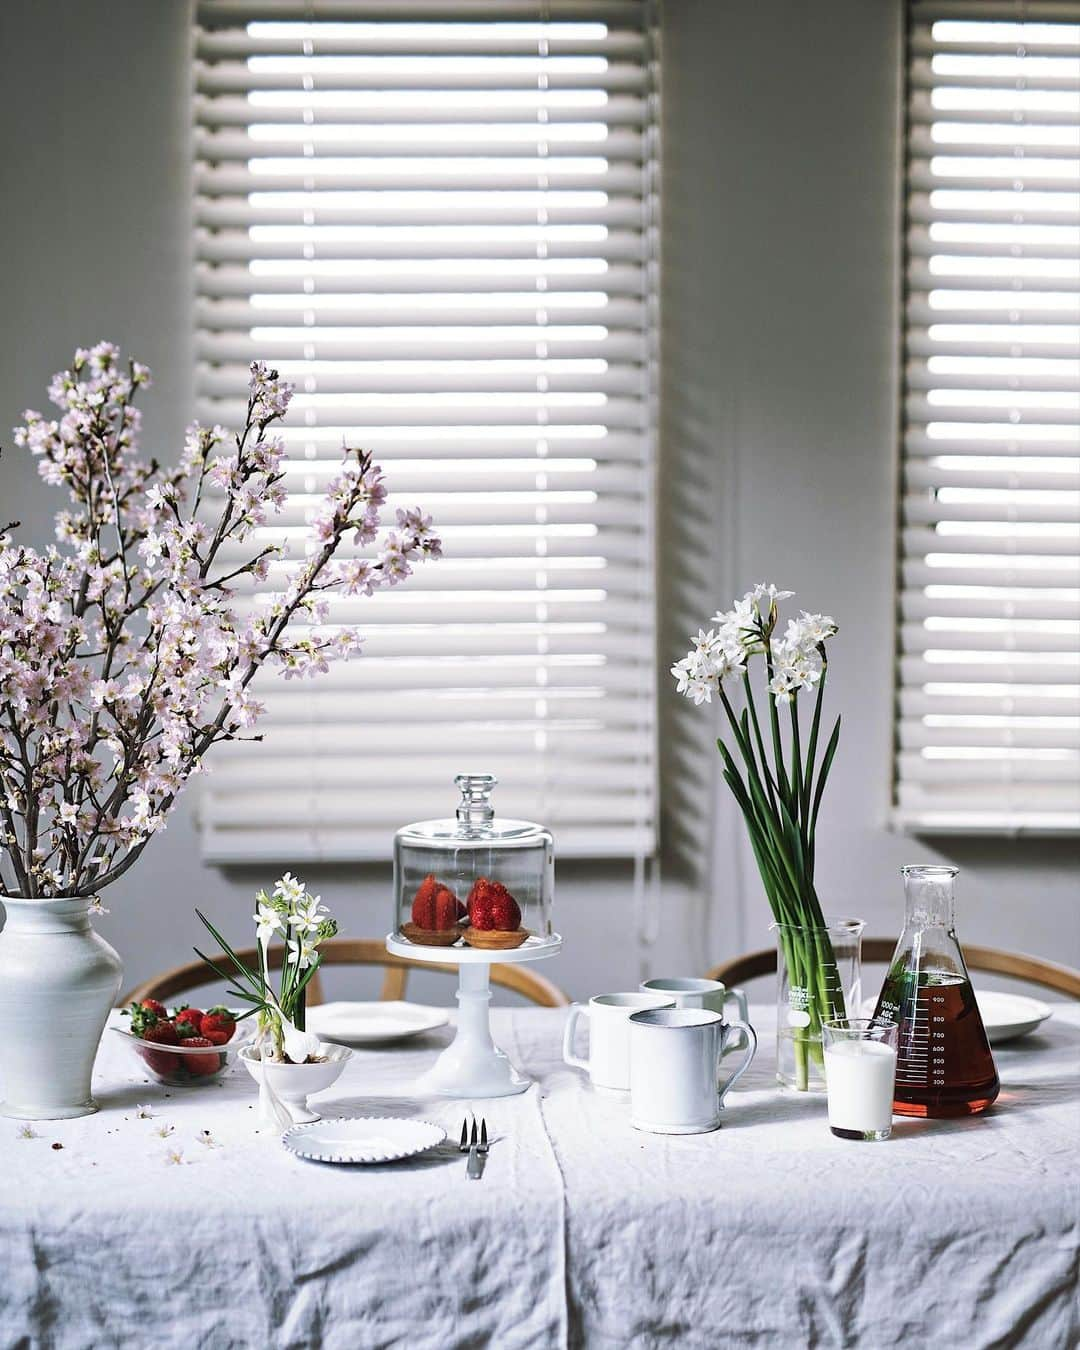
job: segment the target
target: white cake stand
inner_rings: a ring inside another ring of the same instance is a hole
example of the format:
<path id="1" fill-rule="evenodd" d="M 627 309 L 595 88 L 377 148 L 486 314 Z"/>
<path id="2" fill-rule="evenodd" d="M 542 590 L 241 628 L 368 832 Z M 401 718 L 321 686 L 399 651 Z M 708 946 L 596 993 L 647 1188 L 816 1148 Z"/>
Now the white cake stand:
<path id="1" fill-rule="evenodd" d="M 386 948 L 391 954 L 425 964 L 458 965 L 459 975 L 457 1032 L 454 1040 L 415 1085 L 417 1093 L 450 1098 L 494 1098 L 525 1092 L 531 1081 L 516 1069 L 504 1052 L 497 1048 L 490 1033 L 490 965 L 523 963 L 552 957 L 561 950 L 562 939 L 557 933 L 545 938 L 530 937 L 520 947 L 507 950 L 484 950 L 467 947 L 442 947 L 418 945 L 391 934 L 386 937 Z"/>

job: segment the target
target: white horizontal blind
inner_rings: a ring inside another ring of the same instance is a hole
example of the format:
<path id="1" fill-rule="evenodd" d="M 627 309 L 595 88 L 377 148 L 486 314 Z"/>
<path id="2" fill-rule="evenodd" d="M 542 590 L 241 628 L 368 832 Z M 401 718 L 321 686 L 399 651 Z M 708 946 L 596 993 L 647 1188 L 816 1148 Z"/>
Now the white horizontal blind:
<path id="1" fill-rule="evenodd" d="M 906 372 L 902 571 L 896 808 L 899 822 L 915 829 L 1001 832 L 1080 830 L 1080 3 L 916 2 L 910 8 Z"/>
<path id="2" fill-rule="evenodd" d="M 644 856 L 654 849 L 656 828 L 652 488 L 654 449 L 655 61 L 648 4 L 617 2 L 344 3 L 340 0 L 200 0 L 197 6 L 195 115 L 198 397 L 200 419 L 234 426 L 243 419 L 247 361 L 264 358 L 298 387 L 286 426 L 288 507 L 263 533 L 302 557 L 304 524 L 346 440 L 372 450 L 387 472 L 393 506 L 420 504 L 434 516 L 446 553 L 392 592 L 335 603 L 330 622 L 359 622 L 366 654 L 315 682 L 262 681 L 264 744 L 227 746 L 203 789 L 203 842 L 213 861 L 386 858 L 398 824 L 453 813 L 455 772 L 497 773 L 497 810 L 551 825 L 561 855 Z"/>

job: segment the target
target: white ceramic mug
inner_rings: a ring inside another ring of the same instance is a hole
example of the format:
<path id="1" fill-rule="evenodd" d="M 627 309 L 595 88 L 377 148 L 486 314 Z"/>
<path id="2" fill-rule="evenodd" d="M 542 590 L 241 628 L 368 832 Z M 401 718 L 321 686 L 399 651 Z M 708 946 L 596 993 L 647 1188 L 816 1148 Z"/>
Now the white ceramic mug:
<path id="1" fill-rule="evenodd" d="M 595 1089 L 602 1093 L 626 1095 L 630 1086 L 629 1019 L 632 1013 L 658 1009 L 672 1009 L 675 1005 L 670 997 L 638 992 L 596 995 L 585 1005 L 576 1003 L 571 1006 L 564 1031 L 563 1058 L 565 1063 L 588 1074 Z M 574 1039 L 578 1021 L 584 1017 L 589 1021 L 589 1052 L 587 1060 L 573 1054 Z"/>
<path id="2" fill-rule="evenodd" d="M 653 979 L 642 982 L 640 987 L 643 992 L 655 993 L 672 1000 L 675 1006 L 681 1008 L 704 1008 L 726 1016 L 726 1005 L 731 999 L 735 1002 L 738 1018 L 744 1023 L 748 1021 L 748 1008 L 746 996 L 743 990 L 736 988 L 728 989 L 722 982 L 703 978 L 678 977 Z"/>
<path id="3" fill-rule="evenodd" d="M 758 1043 L 752 1027 L 746 1022 L 725 1023 L 720 1013 L 705 1009 L 678 1008 L 646 1010 L 632 1014 L 630 1020 L 630 1071 L 631 1123 L 635 1129 L 664 1134 L 684 1134 L 706 1132 L 718 1128 L 724 1096 L 751 1064 Z M 719 1083 L 720 1060 L 734 1037 L 745 1039 L 745 1058 L 722 1087 Z"/>

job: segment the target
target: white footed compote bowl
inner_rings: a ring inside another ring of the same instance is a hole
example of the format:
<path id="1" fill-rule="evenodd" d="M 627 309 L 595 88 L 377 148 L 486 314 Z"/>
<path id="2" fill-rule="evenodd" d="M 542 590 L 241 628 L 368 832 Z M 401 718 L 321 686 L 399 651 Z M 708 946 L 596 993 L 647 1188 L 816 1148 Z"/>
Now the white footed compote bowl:
<path id="1" fill-rule="evenodd" d="M 317 1062 L 296 1064 L 261 1060 L 258 1050 L 253 1046 L 244 1046 L 239 1053 L 239 1057 L 256 1083 L 270 1091 L 284 1109 L 292 1123 L 311 1123 L 321 1119 L 320 1115 L 308 1106 L 307 1099 L 329 1088 L 337 1081 L 352 1053 L 347 1047 L 327 1042 L 320 1042 L 319 1052 L 324 1058 Z"/>

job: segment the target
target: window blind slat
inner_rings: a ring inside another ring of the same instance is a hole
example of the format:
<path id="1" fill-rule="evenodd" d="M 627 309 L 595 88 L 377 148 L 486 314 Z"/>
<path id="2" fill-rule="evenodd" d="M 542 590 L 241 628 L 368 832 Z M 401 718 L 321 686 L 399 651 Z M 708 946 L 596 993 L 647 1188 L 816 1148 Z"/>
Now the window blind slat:
<path id="1" fill-rule="evenodd" d="M 537 245 L 542 244 L 546 260 L 580 260 L 584 252 L 592 261 L 642 263 L 647 253 L 644 236 L 631 230 L 604 230 L 601 237 L 587 239 L 587 248 L 572 226 L 564 238 L 552 227 L 504 227 L 497 237 L 474 238 L 468 229 L 423 225 L 406 232 L 379 227 L 349 226 L 297 227 L 282 239 L 260 237 L 257 243 L 241 231 L 220 231 L 199 238 L 196 251 L 200 262 L 258 264 L 264 271 L 270 262 L 305 260 L 317 246 L 318 258 L 324 262 L 354 262 L 360 253 L 366 265 L 379 260 L 452 263 L 480 260 L 492 266 L 510 260 L 531 263 L 537 259 Z"/>
<path id="2" fill-rule="evenodd" d="M 943 418 L 937 425 L 938 437 L 930 437 L 925 430 L 911 429 L 904 438 L 905 453 L 911 457 L 942 458 L 972 457 L 981 461 L 987 458 L 1004 456 L 1019 460 L 1030 458 L 1039 462 L 1060 457 L 1071 462 L 1076 460 L 1078 450 L 1076 438 L 1066 438 L 1067 429 L 1057 439 L 1058 429 L 1054 428 L 1055 440 L 1043 435 L 1032 438 L 1023 437 L 1020 423 L 1001 422 L 995 424 L 992 438 L 988 430 L 982 440 L 968 433 L 965 425 L 950 424 Z"/>
<path id="3" fill-rule="evenodd" d="M 241 127 L 253 134 L 266 125 L 316 127 L 315 113 L 326 113 L 325 122 L 334 126 L 371 124 L 382 129 L 432 124 L 431 99 L 425 95 L 384 91 L 329 91 L 312 89 L 300 95 L 290 90 L 262 106 L 241 95 L 194 95 L 195 128 Z M 557 140 L 561 123 L 595 121 L 597 106 L 602 106 L 602 124 L 610 135 L 625 127 L 640 129 L 650 122 L 649 101 L 641 95 L 606 92 L 600 105 L 593 90 L 562 91 L 556 96 L 540 88 L 533 90 L 505 91 L 500 94 L 498 117 L 507 134 L 516 134 L 524 123 L 532 130 L 540 123 L 554 127 Z M 490 99 L 480 90 L 475 97 L 459 96 L 447 111 L 454 124 L 479 123 L 489 132 L 491 125 Z"/>
<path id="4" fill-rule="evenodd" d="M 987 37 L 992 36 L 1002 43 L 1013 36 L 1014 25 L 1009 22 L 1017 19 L 1018 15 L 1028 22 L 1049 21 L 1066 24 L 1080 22 L 1080 5 L 1074 0 L 916 0 L 912 11 L 915 22 L 924 23 L 941 20 L 962 20 L 985 23 L 991 20 L 1003 21 L 1001 29 L 981 30 Z M 940 35 L 943 42 L 949 41 L 949 28 Z M 979 40 L 968 34 L 968 41 Z"/>
<path id="5" fill-rule="evenodd" d="M 1028 586 L 996 587 L 991 591 L 974 587 L 957 588 L 940 585 L 916 590 L 903 590 L 900 599 L 901 614 L 906 618 L 932 619 L 936 624 L 956 617 L 973 623 L 985 619 L 1005 621 L 1017 619 L 1076 622 L 1077 609 L 1075 601 L 1065 592 L 1056 592 L 1051 588 L 1039 585 Z M 955 589 L 957 594 L 940 594 Z"/>
<path id="6" fill-rule="evenodd" d="M 260 745 L 232 744 L 203 789 L 202 844 L 211 861 L 386 859 L 397 824 L 449 812 L 455 772 L 480 766 L 501 776 L 498 810 L 551 824 L 562 855 L 641 855 L 654 849 L 656 829 L 652 488 L 654 454 L 656 193 L 655 58 L 648 4 L 552 0 L 542 8 L 515 0 L 382 4 L 348 0 L 200 0 L 196 10 L 194 116 L 197 416 L 228 426 L 243 420 L 247 362 L 266 359 L 297 387 L 285 428 L 285 509 L 257 529 L 254 542 L 283 549 L 264 581 L 235 584 L 233 605 L 241 616 L 266 603 L 307 551 L 305 529 L 346 443 L 371 449 L 386 469 L 392 510 L 424 503 L 444 538 L 445 557 L 390 593 L 333 600 L 329 622 L 358 624 L 365 654 L 315 682 L 287 682 L 262 671 L 252 690 L 266 706 Z M 372 548 L 346 543 L 341 556 L 371 556 Z"/>
<path id="7" fill-rule="evenodd" d="M 644 372 L 638 368 L 591 361 L 568 362 L 565 367 L 550 359 L 489 362 L 478 367 L 476 362 L 464 360 L 425 361 L 404 359 L 362 362 L 321 362 L 316 379 L 320 393 L 339 395 L 354 394 L 448 393 L 473 392 L 481 382 L 487 392 L 535 394 L 537 374 L 544 374 L 550 393 L 646 394 L 647 388 Z M 208 396 L 227 399 L 245 375 L 243 366 L 209 368 L 199 373 L 200 386 Z M 290 361 L 277 361 L 282 377 L 289 378 Z"/>
<path id="8" fill-rule="evenodd" d="M 565 259 L 560 267 L 559 261 L 535 260 L 531 271 L 521 268 L 483 269 L 466 261 L 449 262 L 441 275 L 414 259 L 411 275 L 407 263 L 395 267 L 383 261 L 380 271 L 356 269 L 347 274 L 339 260 L 325 270 L 314 264 L 304 276 L 253 273 L 253 269 L 222 265 L 196 268 L 196 282 L 202 295 L 215 299 L 248 296 L 257 285 L 261 307 L 269 297 L 296 298 L 304 306 L 317 306 L 323 297 L 338 310 L 350 296 L 357 300 L 382 295 L 421 296 L 431 301 L 435 296 L 460 296 L 463 309 L 458 316 L 450 299 L 439 305 L 441 313 L 450 308 L 451 317 L 471 317 L 476 296 L 492 299 L 506 292 L 508 305 L 536 308 L 536 291 L 545 287 L 552 292 L 552 308 L 566 305 L 576 291 L 599 297 L 639 298 L 643 287 L 640 266 L 605 264 L 585 270 L 573 266 L 575 259 Z"/>
<path id="9" fill-rule="evenodd" d="M 440 143 L 452 136 L 456 159 L 494 161 L 490 166 L 492 176 L 497 177 L 502 160 L 522 159 L 533 149 L 532 175 L 537 173 L 534 144 L 544 138 L 558 159 L 577 158 L 589 160 L 600 154 L 608 163 L 626 161 L 639 162 L 642 157 L 641 131 L 609 129 L 602 123 L 584 121 L 564 128 L 534 121 L 519 129 L 531 134 L 495 138 L 489 125 L 447 126 L 443 123 L 399 127 L 397 136 L 388 136 L 385 124 L 374 135 L 368 128 L 329 124 L 274 128 L 282 139 L 256 138 L 242 132 L 196 133 L 195 150 L 202 159 L 216 164 L 237 162 L 248 165 L 254 175 L 265 172 L 264 161 L 301 158 L 310 173 L 319 169 L 319 164 L 312 164 L 305 147 L 318 147 L 334 158 L 366 161 L 384 159 L 400 162 L 401 168 L 392 165 L 396 174 L 408 169 L 411 159 L 431 159 L 433 139 L 437 136 Z M 443 171 L 454 171 L 455 160 L 449 159 Z M 597 127 L 606 133 L 598 139 L 593 132 Z M 507 172 L 526 172 L 510 165 Z"/>
<path id="10" fill-rule="evenodd" d="M 895 813 L 900 824 L 919 830 L 1007 832 L 1080 830 L 1080 5 L 1064 0 L 1018 6 L 991 0 L 913 1 L 909 6 L 909 68 L 905 418 L 900 576 Z"/>
<path id="11" fill-rule="evenodd" d="M 903 504 L 905 519 L 922 524 L 938 525 L 942 522 L 969 522 L 1029 525 L 1034 524 L 1051 524 L 1080 526 L 1080 494 L 1071 491 L 1053 493 L 1055 500 L 1025 502 L 1018 492 L 1003 489 L 1005 500 L 944 503 L 928 495 L 913 495 L 905 498 Z M 1075 531 L 1062 530 L 1062 538 L 1071 538 L 1074 548 L 1080 548 L 1080 538 L 1075 537 Z M 913 539 L 912 543 L 919 544 L 919 539 Z"/>
<path id="12" fill-rule="evenodd" d="M 297 35 L 275 35 L 275 24 L 253 24 L 246 30 L 200 32 L 196 44 L 196 56 L 210 62 L 227 62 L 270 55 L 284 56 L 317 75 L 321 56 L 351 56 L 363 59 L 396 54 L 412 61 L 467 57 L 520 56 L 537 62 L 537 37 L 531 24 L 508 28 L 504 25 L 458 26 L 457 30 L 436 29 L 427 40 L 408 26 L 388 24 L 360 27 L 354 24 L 337 27 L 326 23 L 306 25 L 304 56 L 297 56 Z M 602 37 L 590 26 L 578 37 L 569 36 L 570 26 L 555 30 L 555 34 L 545 39 L 547 58 L 588 55 L 640 61 L 645 44 L 641 31 L 623 31 L 608 24 Z"/>
<path id="13" fill-rule="evenodd" d="M 987 749 L 1021 749 L 1080 750 L 1080 721 L 1066 717 L 1037 718 L 1020 716 L 978 719 L 971 717 L 969 722 L 984 721 L 992 725 L 967 725 L 960 716 L 949 718 L 938 718 L 928 726 L 921 720 L 903 720 L 899 729 L 900 744 L 905 749 L 912 750 L 937 746 L 942 729 L 946 729 L 951 744 L 957 747 L 971 747 Z"/>
<path id="14" fill-rule="evenodd" d="M 197 0 L 196 13 L 198 28 L 246 27 L 249 23 L 263 21 L 303 21 L 306 27 L 315 22 L 383 22 L 394 21 L 415 23 L 504 22 L 536 22 L 539 12 L 536 0 L 449 0 Z M 633 25 L 641 22 L 641 0 L 544 0 L 544 12 L 550 20 L 568 20 L 615 25 Z"/>
<path id="15" fill-rule="evenodd" d="M 305 80 L 316 80 L 319 90 L 347 92 L 356 90 L 423 91 L 434 97 L 446 91 L 498 91 L 536 90 L 538 78 L 546 80 L 545 91 L 597 90 L 625 93 L 645 93 L 649 77 L 639 62 L 606 62 L 601 70 L 575 68 L 572 62 L 560 66 L 558 58 L 538 57 L 531 61 L 505 62 L 503 69 L 457 68 L 432 61 L 423 75 L 397 68 L 385 57 L 381 69 L 376 60 L 365 66 L 349 67 L 345 59 L 318 68 L 319 57 L 311 57 L 312 73 L 254 69 L 248 64 L 217 63 L 196 68 L 196 91 L 205 94 L 247 94 L 251 92 L 305 91 Z M 491 58 L 492 66 L 499 64 L 498 58 Z"/>
<path id="16" fill-rule="evenodd" d="M 973 561 L 978 556 L 971 553 L 953 554 L 946 547 L 936 544 L 933 560 L 926 560 L 926 555 L 905 558 L 902 570 L 904 585 L 930 587 L 939 585 L 981 587 L 992 593 L 1017 586 L 1041 586 L 1075 592 L 1079 579 L 1077 566 L 1061 560 L 1039 556 L 1023 557 L 1000 553 Z M 918 539 L 926 540 L 923 534 L 915 536 L 915 546 L 919 547 Z"/>
<path id="17" fill-rule="evenodd" d="M 1074 656 L 1080 649 L 1080 620 L 1055 627 L 1025 627 L 1015 623 L 993 628 L 966 629 L 958 626 L 953 628 L 938 626 L 929 630 L 921 623 L 905 624 L 900 632 L 905 652 L 939 651 L 946 647 L 950 652 L 978 651 L 991 653 L 996 656 L 1012 652 L 1033 653 L 1042 656 L 1051 653 L 1065 657 Z"/>
<path id="18" fill-rule="evenodd" d="M 606 227 L 641 227 L 642 201 L 628 195 L 620 197 L 602 193 L 550 193 L 545 189 L 492 192 L 401 192 L 391 201 L 387 192 L 351 193 L 297 190 L 288 194 L 260 192 L 250 198 L 196 198 L 195 207 L 196 223 L 209 229 L 304 225 L 312 227 L 348 223 L 398 228 L 439 223 L 473 228 L 506 225 L 535 225 L 539 214 L 549 226 Z M 1080 220 L 1080 211 L 1059 214 L 1070 222 Z"/>
<path id="19" fill-rule="evenodd" d="M 208 862 L 224 864 L 250 864 L 274 862 L 280 864 L 345 863 L 384 859 L 388 839 L 393 840 L 394 822 L 379 821 L 371 826 L 354 818 L 342 825 L 326 822 L 318 829 L 297 828 L 291 821 L 269 828 L 254 830 L 208 821 L 202 835 L 203 856 Z M 564 825 L 559 831 L 557 847 L 561 858 L 623 857 L 647 854 L 655 845 L 650 827 L 622 827 L 605 822 L 586 821 Z M 435 818 L 445 811 L 444 797 L 416 796 L 412 800 L 418 818 Z M 302 799 L 295 808 L 302 817 L 316 817 L 321 803 L 313 797 Z M 551 792 L 551 810 L 542 799 L 539 814 L 549 817 L 560 801 L 557 791 Z M 647 803 L 640 806 L 642 813 L 647 812 Z"/>
<path id="20" fill-rule="evenodd" d="M 314 207 L 325 194 L 417 193 L 428 210 L 437 205 L 440 191 L 457 194 L 517 191 L 525 193 L 535 214 L 537 193 L 561 192 L 572 199 L 574 194 L 620 195 L 631 198 L 641 187 L 640 170 L 635 164 L 614 164 L 600 170 L 593 167 L 597 156 L 561 156 L 542 161 L 523 156 L 494 161 L 499 171 L 471 156 L 444 157 L 437 171 L 411 159 L 392 159 L 384 155 L 365 160 L 338 156 L 302 157 L 262 161 L 253 158 L 251 169 L 228 166 L 199 168 L 193 177 L 196 191 L 210 197 L 245 196 L 250 194 L 303 192 L 315 198 Z M 1041 187 L 1041 180 L 1027 180 L 1027 187 Z M 534 187 L 538 176 L 546 180 L 541 188 Z M 1053 190 L 1061 184 L 1051 183 L 1045 190 Z"/>
<path id="21" fill-rule="evenodd" d="M 646 349 L 643 333 L 630 331 L 616 333 L 588 326 L 583 331 L 547 326 L 540 333 L 539 326 L 501 324 L 490 333 L 460 325 L 434 326 L 419 333 L 409 329 L 322 331 L 316 333 L 289 325 L 278 329 L 257 328 L 257 341 L 265 356 L 279 362 L 393 359 L 439 361 L 451 358 L 494 361 L 505 359 L 549 361 L 561 359 L 595 358 L 608 362 L 644 362 Z M 196 341 L 196 356 L 207 362 L 244 362 L 256 342 L 250 331 L 199 332 Z M 545 354 L 537 355 L 537 344 L 542 343 Z M 287 425 L 282 432 L 287 437 L 293 433 Z"/>

